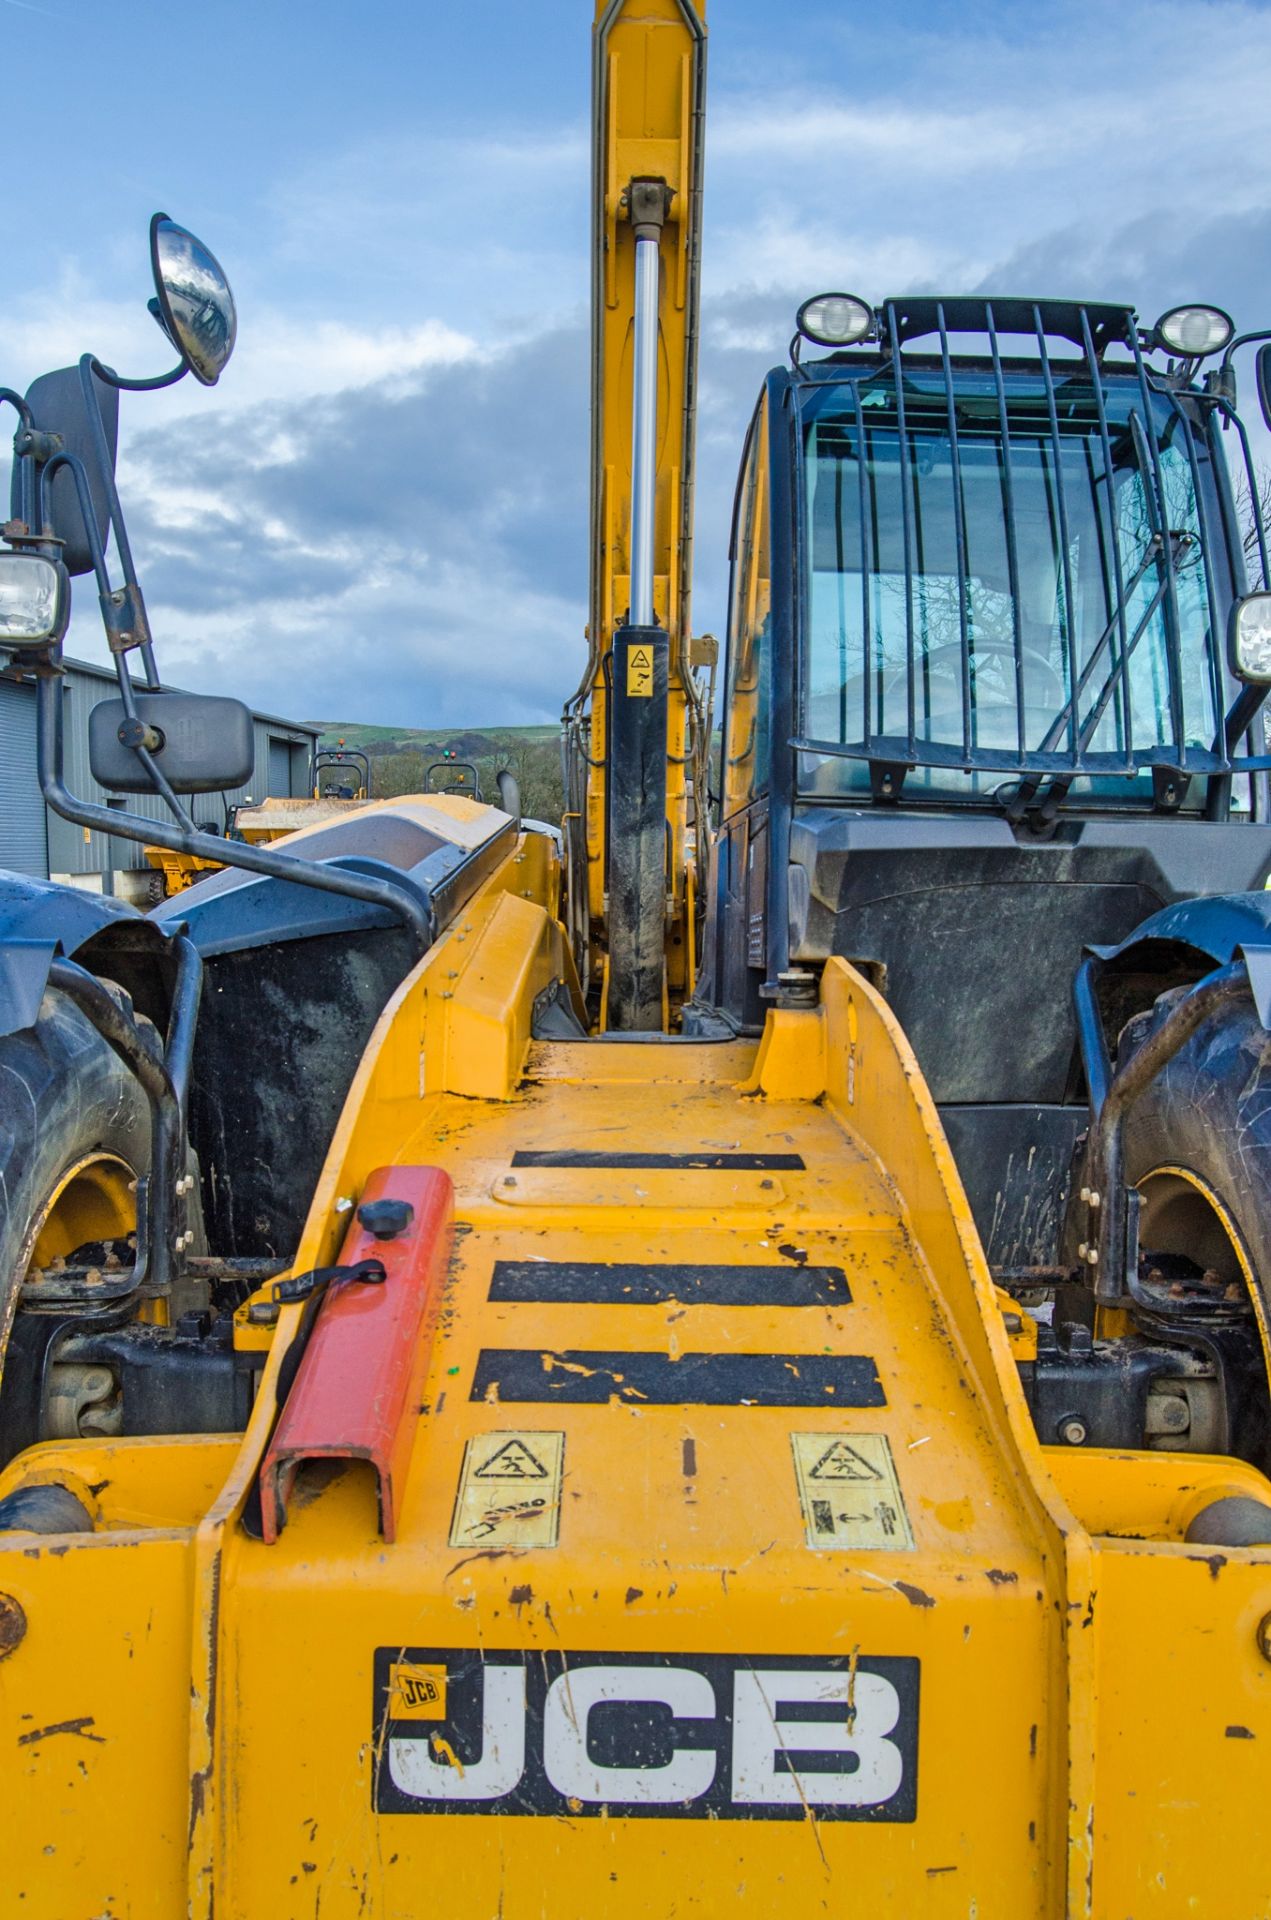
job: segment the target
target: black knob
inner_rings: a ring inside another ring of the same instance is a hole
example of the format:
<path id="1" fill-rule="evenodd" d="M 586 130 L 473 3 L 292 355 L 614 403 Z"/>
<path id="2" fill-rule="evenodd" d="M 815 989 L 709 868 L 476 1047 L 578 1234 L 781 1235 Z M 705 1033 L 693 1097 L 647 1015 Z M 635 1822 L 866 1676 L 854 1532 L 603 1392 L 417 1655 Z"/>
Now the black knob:
<path id="1" fill-rule="evenodd" d="M 357 1211 L 358 1222 L 377 1239 L 388 1240 L 396 1237 L 406 1231 L 412 1221 L 414 1210 L 411 1203 L 399 1199 L 386 1198 L 362 1204 Z"/>

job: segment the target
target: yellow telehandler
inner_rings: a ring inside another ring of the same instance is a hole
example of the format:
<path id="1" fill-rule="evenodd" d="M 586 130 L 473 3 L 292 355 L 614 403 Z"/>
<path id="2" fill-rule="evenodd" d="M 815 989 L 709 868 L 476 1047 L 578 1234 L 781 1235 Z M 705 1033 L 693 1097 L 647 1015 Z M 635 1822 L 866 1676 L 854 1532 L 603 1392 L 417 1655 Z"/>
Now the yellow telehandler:
<path id="1" fill-rule="evenodd" d="M 1271 1266 L 1271 813 L 1260 710 L 1271 678 L 1271 603 L 1262 526 L 1243 527 L 1227 458 L 1248 462 L 1233 356 L 1264 341 L 1196 301 L 1144 327 L 1130 306 L 1055 298 L 811 295 L 757 402 L 738 472 L 720 754 L 712 755 L 714 644 L 691 630 L 690 579 L 706 36 L 691 0 L 599 0 L 594 27 L 591 603 L 585 672 L 566 710 L 563 832 L 454 791 L 376 802 L 255 845 L 199 834 L 184 797 L 239 782 L 251 728 L 237 702 L 163 693 L 111 469 L 117 389 L 220 375 L 236 331 L 228 281 L 207 248 L 162 214 L 151 225 L 158 318 L 181 360 L 172 375 L 127 381 L 92 356 L 16 395 L 15 511 L 0 558 L 0 649 L 37 686 L 43 795 L 66 818 L 227 864 L 145 915 L 15 875 L 0 881 L 0 1755 L 0 1915 L 584 1920 L 754 1912 L 1005 1920 L 1255 1920 L 1271 1911 L 1271 1452 L 1267 1289 Z M 117 793 L 162 792 L 171 823 L 94 807 L 65 781 L 59 691 L 68 574 L 94 572 L 121 688 L 93 717 L 93 772 Z M 1260 347 L 1258 394 L 1271 415 L 1271 346 Z"/>

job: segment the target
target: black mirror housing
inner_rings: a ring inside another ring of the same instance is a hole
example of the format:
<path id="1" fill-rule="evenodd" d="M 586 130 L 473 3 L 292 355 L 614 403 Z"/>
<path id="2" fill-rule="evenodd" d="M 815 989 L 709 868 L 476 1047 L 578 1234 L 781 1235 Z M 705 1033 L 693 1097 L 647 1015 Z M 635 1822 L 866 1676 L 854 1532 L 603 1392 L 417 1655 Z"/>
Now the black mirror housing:
<path id="1" fill-rule="evenodd" d="M 218 792 L 242 786 L 251 779 L 255 760 L 254 728 L 251 712 L 241 701 L 218 696 L 138 692 L 135 696 L 136 713 L 143 726 L 159 735 L 162 743 L 151 751 L 156 764 L 176 793 Z M 154 789 L 136 752 L 118 737 L 127 717 L 122 699 L 98 704 L 89 715 L 89 761 L 93 778 L 107 790 L 123 793 L 152 793 Z"/>
<path id="2" fill-rule="evenodd" d="M 25 394 L 36 430 L 59 435 L 65 452 L 79 459 L 87 475 L 100 547 L 104 548 L 109 528 L 109 498 L 106 479 L 101 473 L 95 432 L 86 410 L 84 390 L 79 366 L 52 371 L 36 379 Z M 72 471 L 60 466 L 45 487 L 45 519 L 55 537 L 63 542 L 62 558 L 68 574 L 75 577 L 93 571 L 92 549 Z M 93 375 L 93 385 L 113 468 L 117 450 L 119 390 Z M 11 486 L 11 516 L 22 517 L 21 463 L 15 460 Z"/>
<path id="3" fill-rule="evenodd" d="M 1264 421 L 1271 429 L 1271 341 L 1259 348 L 1256 358 L 1256 377 L 1259 402 Z"/>

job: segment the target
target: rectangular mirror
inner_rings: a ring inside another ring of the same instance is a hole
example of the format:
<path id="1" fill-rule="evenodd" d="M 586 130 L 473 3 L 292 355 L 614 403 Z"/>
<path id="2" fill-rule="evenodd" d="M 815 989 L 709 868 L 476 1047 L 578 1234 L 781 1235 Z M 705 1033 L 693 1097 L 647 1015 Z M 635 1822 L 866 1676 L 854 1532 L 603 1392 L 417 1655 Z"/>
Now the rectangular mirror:
<path id="1" fill-rule="evenodd" d="M 1260 348 L 1256 357 L 1256 374 L 1259 402 L 1265 423 L 1271 428 L 1271 341 Z"/>
<path id="2" fill-rule="evenodd" d="M 79 367 L 70 367 L 51 372 L 36 379 L 25 394 L 37 429 L 61 434 L 65 451 L 79 458 L 88 476 L 99 538 L 104 548 L 109 525 L 108 499 L 98 460 L 95 437 L 86 411 Z M 62 557 L 68 573 L 74 577 L 92 571 L 91 551 L 73 475 L 65 468 L 57 470 L 46 489 L 46 513 L 55 536 L 64 542 Z M 117 450 L 119 391 L 93 376 L 93 384 L 101 412 L 113 468 Z M 11 495 L 11 515 L 21 517 L 19 461 L 14 461 Z"/>
<path id="3" fill-rule="evenodd" d="M 252 779 L 255 757 L 252 713 L 243 703 L 229 698 L 176 693 L 136 693 L 135 700 L 139 720 L 162 735 L 162 745 L 152 751 L 156 763 L 177 793 L 217 792 L 242 786 Z M 92 775 L 102 786 L 114 792 L 137 793 L 154 791 L 135 752 L 120 742 L 119 731 L 126 719 L 123 701 L 119 699 L 99 703 L 89 715 L 89 758 Z"/>

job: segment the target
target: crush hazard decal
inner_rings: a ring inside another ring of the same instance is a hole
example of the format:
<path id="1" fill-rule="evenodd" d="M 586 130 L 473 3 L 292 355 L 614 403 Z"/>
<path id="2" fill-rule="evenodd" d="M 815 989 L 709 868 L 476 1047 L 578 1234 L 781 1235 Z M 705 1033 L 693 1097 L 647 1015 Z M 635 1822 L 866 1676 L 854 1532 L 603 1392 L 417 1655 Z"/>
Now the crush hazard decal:
<path id="1" fill-rule="evenodd" d="M 561 1432 L 497 1432 L 477 1436 L 467 1443 L 449 1539 L 452 1547 L 508 1548 L 554 1547 L 558 1542 L 565 1435 Z"/>
<path id="2" fill-rule="evenodd" d="M 807 1545 L 814 1549 L 913 1549 L 914 1541 L 888 1441 L 885 1435 L 854 1433 L 836 1436 L 821 1432 L 790 1435 Z"/>
<path id="3" fill-rule="evenodd" d="M 906 1657 L 772 1658 L 768 1656 L 512 1653 L 400 1648 L 376 1650 L 374 1806 L 378 1812 L 788 1819 L 806 1818 L 909 1822 L 916 1817 L 919 1661 Z M 403 1703 L 418 1675 L 438 1696 L 427 1703 L 431 1718 Z"/>

